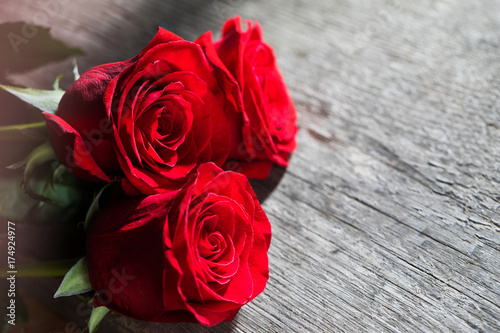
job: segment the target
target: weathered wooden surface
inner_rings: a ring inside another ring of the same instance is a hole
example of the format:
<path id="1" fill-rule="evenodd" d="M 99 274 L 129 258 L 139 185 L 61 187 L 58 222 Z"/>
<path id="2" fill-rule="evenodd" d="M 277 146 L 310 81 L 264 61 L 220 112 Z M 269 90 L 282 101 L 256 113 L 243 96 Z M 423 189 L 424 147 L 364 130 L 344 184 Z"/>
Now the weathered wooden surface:
<path id="1" fill-rule="evenodd" d="M 435 1 L 371 0 L 360 1 L 284 0 L 156 1 L 100 0 L 72 2 L 60 0 L 47 22 L 54 36 L 87 53 L 78 59 L 82 69 L 104 62 L 126 59 L 136 54 L 154 34 L 156 26 L 161 25 L 190 40 L 207 30 L 218 31 L 225 18 L 238 14 L 262 22 L 266 40 L 275 48 L 280 66 L 296 103 L 300 119 L 299 146 L 280 182 L 269 192 L 269 182 L 255 182 L 256 191 L 269 194 L 263 205 L 271 221 L 274 233 L 270 254 L 271 279 L 264 293 L 243 309 L 233 323 L 225 323 L 210 329 L 191 324 L 164 325 L 143 323 L 124 318 L 109 317 L 103 324 L 106 332 L 228 332 L 494 332 L 500 330 L 500 12 L 500 1 Z M 43 2 L 18 0 L 0 4 L 0 20 L 28 20 L 44 9 Z M 67 60 L 15 78 L 27 84 L 47 87 L 62 68 L 71 68 Z M 53 311 L 72 319 L 71 308 L 52 302 Z M 276 170 L 273 175 L 277 180 L 283 171 Z"/>

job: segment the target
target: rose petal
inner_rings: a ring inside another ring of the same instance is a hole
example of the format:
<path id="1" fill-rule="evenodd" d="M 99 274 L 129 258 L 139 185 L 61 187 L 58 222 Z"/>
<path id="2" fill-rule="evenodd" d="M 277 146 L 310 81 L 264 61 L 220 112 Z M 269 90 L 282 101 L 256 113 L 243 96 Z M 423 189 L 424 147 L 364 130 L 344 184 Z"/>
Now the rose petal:
<path id="1" fill-rule="evenodd" d="M 57 116 L 46 112 L 41 112 L 46 122 L 51 142 L 58 159 L 75 175 L 88 181 L 102 181 L 111 182 L 109 178 L 97 164 L 87 146 L 81 135 L 66 122 Z"/>

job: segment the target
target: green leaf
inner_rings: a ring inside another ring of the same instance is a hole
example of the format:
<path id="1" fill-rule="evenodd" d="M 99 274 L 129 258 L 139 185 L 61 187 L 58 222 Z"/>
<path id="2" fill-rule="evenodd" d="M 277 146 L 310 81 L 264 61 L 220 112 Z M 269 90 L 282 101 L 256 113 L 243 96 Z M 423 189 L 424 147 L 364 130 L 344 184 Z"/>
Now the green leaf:
<path id="1" fill-rule="evenodd" d="M 48 162 L 53 161 L 57 161 L 57 158 L 51 145 L 48 141 L 43 144 L 35 149 L 26 159 L 26 165 L 25 169 L 23 182 L 24 188 L 27 194 L 31 197 L 35 199 L 57 205 L 61 204 L 54 200 L 52 200 L 43 195 L 37 193 L 32 189 L 31 184 L 31 180 L 32 176 L 36 171 L 39 167 Z"/>
<path id="2" fill-rule="evenodd" d="M 46 126 L 45 122 L 38 122 L 36 123 L 32 123 L 15 125 L 5 126 L 0 126 L 0 141 L 32 141 L 33 139 L 38 140 L 46 140 L 47 138 Z"/>
<path id="3" fill-rule="evenodd" d="M 97 331 L 99 323 L 100 323 L 106 314 L 110 312 L 110 310 L 104 306 L 99 306 L 101 307 L 93 308 L 90 319 L 88 325 L 89 333 L 94 333 Z"/>
<path id="4" fill-rule="evenodd" d="M 86 213 L 96 192 L 101 188 L 102 184 L 87 182 L 78 178 L 66 170 L 62 171 L 58 161 L 50 161 L 35 168 L 29 178 L 29 184 L 31 191 L 60 204 L 56 205 L 49 202 L 36 199 L 26 193 L 22 186 L 24 175 L 22 169 L 2 169 L 0 175 L 0 216 L 6 219 L 20 223 L 37 225 L 46 224 L 52 225 L 59 224 L 74 224 L 75 228 L 78 223 L 84 221 Z M 26 159 L 23 155 L 16 160 Z"/>
<path id="5" fill-rule="evenodd" d="M 58 289 L 54 295 L 54 299 L 63 296 L 70 296 L 84 293 L 92 290 L 88 274 L 86 257 L 83 257 L 68 271 Z"/>
<path id="6" fill-rule="evenodd" d="M 26 166 L 26 159 L 19 161 L 6 167 L 8 169 L 15 170 L 23 168 Z"/>
<path id="7" fill-rule="evenodd" d="M 95 197 L 87 212 L 85 219 L 84 226 L 85 231 L 87 232 L 100 211 L 106 203 L 110 196 L 112 192 L 113 182 L 103 187 L 100 191 Z"/>
<path id="8" fill-rule="evenodd" d="M 54 185 L 56 182 L 60 182 L 64 179 L 63 177 L 66 172 L 68 172 L 68 170 L 63 164 L 59 164 L 55 169 L 52 175 L 51 184 L 53 189 L 55 189 Z"/>
<path id="9" fill-rule="evenodd" d="M 15 164 L 24 165 L 26 158 L 35 148 L 48 139 L 48 136 L 45 123 L 43 121 L 38 123 L 22 124 L 18 125 L 0 126 L 0 174 L 5 173 L 5 168 Z"/>
<path id="10" fill-rule="evenodd" d="M 63 73 L 59 75 L 58 75 L 55 80 L 53 84 L 53 90 L 61 90 L 59 84 L 60 81 L 64 75 L 64 73 Z"/>
<path id="11" fill-rule="evenodd" d="M 57 112 L 58 105 L 64 93 L 64 90 L 43 90 L 0 85 L 0 88 L 14 95 L 25 102 L 30 104 L 43 111 L 55 114 L 56 110 Z"/>
<path id="12" fill-rule="evenodd" d="M 73 67 L 74 81 L 77 81 L 80 77 L 79 71 L 76 59 L 73 59 Z"/>

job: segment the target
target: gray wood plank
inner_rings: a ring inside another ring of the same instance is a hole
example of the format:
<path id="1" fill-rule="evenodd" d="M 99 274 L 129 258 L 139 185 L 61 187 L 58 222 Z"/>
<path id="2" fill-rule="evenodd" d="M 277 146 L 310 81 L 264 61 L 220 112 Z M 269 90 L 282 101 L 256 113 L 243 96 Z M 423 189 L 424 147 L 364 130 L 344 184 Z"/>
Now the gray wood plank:
<path id="1" fill-rule="evenodd" d="M 103 324 L 107 332 L 426 332 L 494 332 L 500 330 L 500 94 L 500 2 L 491 0 L 473 2 L 380 0 L 364 1 L 244 0 L 135 2 L 123 0 L 65 2 L 49 22 L 55 36 L 87 52 L 79 61 L 83 68 L 132 56 L 153 36 L 157 25 L 162 25 L 188 39 L 193 39 L 206 30 L 218 30 L 225 19 L 236 14 L 262 22 L 266 39 L 275 48 L 279 63 L 299 112 L 299 146 L 287 170 L 274 169 L 271 180 L 254 182 L 257 193 L 267 197 L 263 204 L 273 226 L 273 242 L 269 253 L 271 276 L 267 289 L 253 302 L 242 309 L 233 323 L 224 323 L 211 329 L 191 324 L 150 324 L 124 318 L 108 317 Z M 41 9 L 36 2 L 20 1 L 1 5 L 0 19 L 29 17 Z M 52 77 L 70 63 L 49 65 L 28 75 L 13 77 L 27 84 L 49 86 Z"/>

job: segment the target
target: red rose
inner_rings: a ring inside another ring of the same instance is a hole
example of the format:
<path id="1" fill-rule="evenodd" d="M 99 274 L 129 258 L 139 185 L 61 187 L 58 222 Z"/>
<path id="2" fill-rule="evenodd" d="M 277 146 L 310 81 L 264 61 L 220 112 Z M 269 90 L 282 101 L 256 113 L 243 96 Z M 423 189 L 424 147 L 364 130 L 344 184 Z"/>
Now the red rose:
<path id="1" fill-rule="evenodd" d="M 221 39 L 212 44 L 211 32 L 203 34 L 196 42 L 202 46 L 209 60 L 218 70 L 220 79 L 227 77 L 231 80 L 232 84 L 225 82 L 225 91 L 232 94 L 235 99 L 239 101 L 241 112 L 238 118 L 230 119 L 234 122 L 232 126 L 239 129 L 233 139 L 226 167 L 243 173 L 252 178 L 267 178 L 273 163 L 287 167 L 290 154 L 296 149 L 297 115 L 293 102 L 289 95 L 284 81 L 278 69 L 272 48 L 262 40 L 262 27 L 256 22 L 254 27 L 250 21 L 246 21 L 248 28 L 245 32 L 241 28 L 241 21 L 238 16 L 227 21 L 223 26 Z"/>
<path id="2" fill-rule="evenodd" d="M 114 312 L 141 320 L 161 322 L 197 322 L 209 326 L 232 319 L 241 307 L 262 292 L 268 280 L 268 264 L 267 251 L 270 245 L 271 229 L 269 222 L 245 176 L 231 172 L 224 172 L 213 164 L 209 163 L 199 166 L 197 175 L 175 196 L 170 193 L 164 193 L 143 197 L 136 197 L 114 202 L 102 210 L 90 230 L 87 240 L 87 264 L 92 287 L 100 294 L 94 298 L 94 306 L 105 306 Z"/>
<path id="3" fill-rule="evenodd" d="M 160 27 L 156 36 L 140 54 L 132 59 L 124 62 L 99 66 L 88 71 L 66 92 L 59 106 L 57 116 L 44 113 L 52 144 L 60 160 L 77 175 L 86 179 L 109 181 L 115 178 L 123 178 L 123 187 L 129 195 L 156 193 L 180 188 L 201 163 L 212 162 L 220 166 L 225 162 L 230 148 L 230 134 L 223 108 L 232 109 L 214 76 L 212 68 L 199 45 L 186 41 Z"/>
<path id="4" fill-rule="evenodd" d="M 103 101 L 103 95 L 108 83 L 124 69 L 132 63 L 129 61 L 102 65 L 92 68 L 84 73 L 64 94 L 58 106 L 57 116 L 49 113 L 43 112 L 52 145 L 60 161 L 65 165 L 77 176 L 89 181 L 109 181 L 116 176 L 121 174 L 120 168 L 114 152 L 112 129 Z"/>

